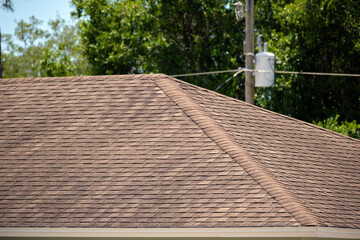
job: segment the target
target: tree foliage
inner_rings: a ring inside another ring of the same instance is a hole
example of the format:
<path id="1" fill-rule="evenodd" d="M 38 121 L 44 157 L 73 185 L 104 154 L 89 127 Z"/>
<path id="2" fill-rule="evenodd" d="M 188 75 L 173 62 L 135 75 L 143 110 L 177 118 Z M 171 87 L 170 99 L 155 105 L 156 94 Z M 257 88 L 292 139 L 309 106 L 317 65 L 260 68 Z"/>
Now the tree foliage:
<path id="1" fill-rule="evenodd" d="M 231 6 L 234 1 L 216 0 L 181 0 L 177 1 L 163 0 L 159 1 L 151 0 L 133 0 L 129 1 L 115 0 L 72 0 L 77 11 L 73 12 L 82 20 L 80 28 L 82 41 L 86 56 L 92 68 L 92 74 L 117 74 L 163 72 L 169 75 L 187 73 L 228 69 L 234 69 L 243 65 L 242 54 L 242 43 L 244 38 L 243 25 L 235 21 L 234 12 Z M 208 88 L 213 89 L 223 82 L 228 76 L 223 76 L 195 78 L 186 78 L 191 82 Z M 228 85 L 222 89 L 223 93 L 237 97 L 242 97 L 243 81 L 233 81 L 234 86 Z"/>
<path id="2" fill-rule="evenodd" d="M 2 37 L 2 41 L 5 43 L 6 47 L 2 56 L 4 73 L 4 77 L 25 77 L 48 76 L 65 76 L 86 74 L 87 68 L 87 63 L 84 58 L 78 44 L 79 40 L 77 36 L 77 32 L 78 26 L 75 25 L 71 26 L 65 24 L 65 20 L 59 18 L 48 21 L 51 31 L 45 31 L 40 26 L 44 23 L 33 16 L 27 21 L 22 20 L 18 22 L 13 35 L 5 34 Z"/>
<path id="3" fill-rule="evenodd" d="M 13 13 L 14 9 L 13 11 L 12 1 L 10 0 L 3 0 L 0 5 L 0 9 L 4 9 L 5 10 L 12 11 Z M 0 31 L 0 78 L 3 78 L 3 74 L 2 59 L 2 37 L 1 28 Z"/>
<path id="4" fill-rule="evenodd" d="M 360 1 L 354 0 L 344 1 L 332 0 L 258 0 L 256 13 L 257 27 L 264 36 L 270 42 L 271 48 L 282 63 L 277 69 L 284 70 L 316 72 L 360 73 Z M 258 105 L 307 121 L 319 121 L 340 114 L 342 120 L 346 119 L 351 120 L 360 119 L 360 78 L 346 77 L 277 75 L 275 87 L 269 90 L 258 90 Z"/>
<path id="5" fill-rule="evenodd" d="M 317 122 L 313 121 L 313 123 L 319 126 L 323 127 L 350 137 L 356 138 L 360 139 L 360 124 L 358 124 L 355 119 L 351 122 L 346 121 L 346 120 L 339 123 L 339 115 L 334 116 L 336 117 L 331 117 L 322 121 Z"/>

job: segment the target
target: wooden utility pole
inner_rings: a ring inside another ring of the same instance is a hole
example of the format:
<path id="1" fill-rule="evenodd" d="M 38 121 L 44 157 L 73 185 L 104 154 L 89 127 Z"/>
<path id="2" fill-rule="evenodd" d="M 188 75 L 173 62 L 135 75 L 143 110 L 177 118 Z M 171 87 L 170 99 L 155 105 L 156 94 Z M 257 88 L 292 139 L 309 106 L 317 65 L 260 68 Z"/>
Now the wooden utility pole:
<path id="1" fill-rule="evenodd" d="M 254 69 L 254 65 L 253 61 L 254 57 L 254 0 L 246 0 L 246 10 L 245 31 L 246 35 L 245 37 L 245 41 L 246 41 L 244 49 L 245 61 L 245 68 L 248 69 L 252 70 Z M 245 73 L 245 102 L 252 104 L 254 104 L 254 95 L 255 91 L 254 89 L 255 81 L 254 79 L 253 72 L 247 71 Z"/>

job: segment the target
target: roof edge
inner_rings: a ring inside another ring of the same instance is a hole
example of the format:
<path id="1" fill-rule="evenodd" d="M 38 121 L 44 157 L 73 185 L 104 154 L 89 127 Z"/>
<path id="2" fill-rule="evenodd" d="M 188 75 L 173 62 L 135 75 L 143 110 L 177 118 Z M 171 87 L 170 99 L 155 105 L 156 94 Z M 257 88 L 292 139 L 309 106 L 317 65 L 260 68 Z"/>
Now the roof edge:
<path id="1" fill-rule="evenodd" d="M 167 96 L 184 111 L 186 115 L 192 119 L 205 133 L 210 138 L 225 152 L 232 158 L 261 186 L 287 211 L 288 211 L 301 226 L 320 226 L 318 219 L 305 207 L 297 201 L 295 199 L 286 189 L 283 185 L 279 182 L 262 166 L 260 162 L 252 157 L 243 147 L 236 143 L 233 139 L 214 119 L 207 115 L 207 114 L 200 105 L 194 102 L 180 87 L 177 82 L 178 80 L 163 74 L 157 74 L 150 77 L 160 89 L 162 89 Z"/>
<path id="2" fill-rule="evenodd" d="M 99 237 L 104 238 L 108 237 L 145 238 L 203 238 L 264 238 L 311 238 L 334 239 L 360 239 L 360 229 L 326 228 L 328 227 L 256 227 L 234 228 L 40 228 L 38 227 L 30 228 L 1 227 L 0 230 L 0 237 L 69 237 L 73 238 L 80 237 L 89 237 L 94 238 Z"/>

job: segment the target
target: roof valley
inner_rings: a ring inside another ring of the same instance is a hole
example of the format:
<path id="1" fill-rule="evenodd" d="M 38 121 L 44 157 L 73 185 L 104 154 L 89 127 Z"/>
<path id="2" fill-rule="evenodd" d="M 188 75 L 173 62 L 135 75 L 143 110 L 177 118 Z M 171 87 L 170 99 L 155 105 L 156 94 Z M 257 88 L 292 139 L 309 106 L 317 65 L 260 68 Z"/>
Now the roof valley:
<path id="1" fill-rule="evenodd" d="M 319 225 L 319 219 L 308 209 L 296 200 L 288 190 L 270 173 L 262 166 L 260 162 L 252 157 L 243 147 L 236 143 L 228 133 L 212 118 L 205 112 L 201 106 L 193 101 L 175 81 L 166 75 L 157 74 L 150 77 L 161 90 L 176 104 L 184 111 L 186 115 L 190 117 L 205 133 L 210 138 L 226 153 L 232 158 L 262 187 L 288 212 L 303 226 L 315 226 Z"/>

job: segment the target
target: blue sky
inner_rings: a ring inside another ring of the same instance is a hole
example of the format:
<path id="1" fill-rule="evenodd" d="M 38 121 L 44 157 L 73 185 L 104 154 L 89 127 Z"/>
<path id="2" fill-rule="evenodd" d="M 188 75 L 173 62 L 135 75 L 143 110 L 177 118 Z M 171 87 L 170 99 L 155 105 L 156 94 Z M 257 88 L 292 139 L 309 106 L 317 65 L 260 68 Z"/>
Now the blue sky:
<path id="1" fill-rule="evenodd" d="M 0 10 L 0 25 L 2 33 L 13 34 L 15 29 L 16 25 L 15 21 L 20 21 L 21 19 L 28 20 L 30 16 L 34 15 L 37 18 L 44 21 L 43 24 L 43 29 L 48 29 L 47 24 L 48 20 L 53 19 L 58 15 L 62 18 L 66 19 L 71 24 L 71 19 L 70 12 L 73 10 L 70 4 L 70 0 L 12 0 L 14 9 L 14 12 Z"/>

